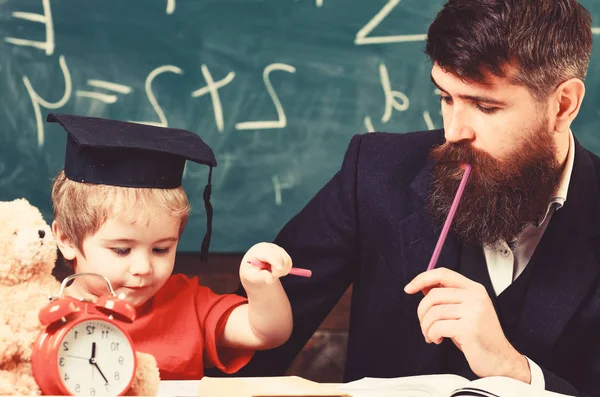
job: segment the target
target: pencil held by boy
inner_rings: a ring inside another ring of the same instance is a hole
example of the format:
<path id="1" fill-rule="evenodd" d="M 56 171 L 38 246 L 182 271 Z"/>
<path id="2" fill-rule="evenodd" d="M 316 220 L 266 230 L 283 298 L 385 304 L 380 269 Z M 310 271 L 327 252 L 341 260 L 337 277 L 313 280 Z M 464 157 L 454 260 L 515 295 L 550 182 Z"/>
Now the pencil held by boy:
<path id="1" fill-rule="evenodd" d="M 249 249 L 240 265 L 239 274 L 248 298 L 230 294 L 218 294 L 199 284 L 197 278 L 173 273 L 177 245 L 190 213 L 190 204 L 181 184 L 185 162 L 189 160 L 209 166 L 209 175 L 204 197 L 207 219 L 207 233 L 202 244 L 201 257 L 206 260 L 211 233 L 212 209 L 210 202 L 212 168 L 217 165 L 212 150 L 197 135 L 187 131 L 82 116 L 50 114 L 46 120 L 59 123 L 68 133 L 64 170 L 57 175 L 52 186 L 54 217 L 52 229 L 64 258 L 75 273 L 96 273 L 108 278 L 117 295 L 122 295 L 136 307 L 137 319 L 131 324 L 123 325 L 134 341 L 135 349 L 155 355 L 162 379 L 198 379 L 203 376 L 205 367 L 215 366 L 226 373 L 234 373 L 247 363 L 255 350 L 269 349 L 281 345 L 289 338 L 292 328 L 292 316 L 289 301 L 278 279 L 288 274 L 292 266 L 291 258 L 282 248 L 270 243 L 259 243 Z M 106 293 L 106 284 L 100 278 L 80 276 L 66 290 L 67 294 L 80 299 L 93 300 Z M 266 262 L 270 267 L 255 267 L 250 262 Z"/>

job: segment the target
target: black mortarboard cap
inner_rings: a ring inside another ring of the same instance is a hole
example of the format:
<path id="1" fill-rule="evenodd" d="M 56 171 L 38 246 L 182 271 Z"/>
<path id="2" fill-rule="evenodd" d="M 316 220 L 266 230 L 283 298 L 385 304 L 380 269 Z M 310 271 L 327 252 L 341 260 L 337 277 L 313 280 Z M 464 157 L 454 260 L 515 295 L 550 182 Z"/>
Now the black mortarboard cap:
<path id="1" fill-rule="evenodd" d="M 201 247 L 201 259 L 206 262 L 212 229 L 212 207 L 210 203 L 212 170 L 217 164 L 212 150 L 198 135 L 186 130 L 169 128 L 91 117 L 49 113 L 46 121 L 59 123 L 67 132 L 67 140 L 64 171 L 68 179 L 78 182 L 129 187 L 152 188 L 177 188 L 181 185 L 185 162 L 189 160 L 209 166 L 208 183 L 205 188 L 203 196 L 207 215 L 207 231 Z"/>

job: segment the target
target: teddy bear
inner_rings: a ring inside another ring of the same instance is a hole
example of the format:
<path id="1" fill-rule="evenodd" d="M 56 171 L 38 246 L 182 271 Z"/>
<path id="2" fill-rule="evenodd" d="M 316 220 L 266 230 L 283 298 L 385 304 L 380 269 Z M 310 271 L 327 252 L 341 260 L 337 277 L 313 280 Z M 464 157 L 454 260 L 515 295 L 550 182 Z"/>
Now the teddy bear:
<path id="1" fill-rule="evenodd" d="M 57 245 L 53 238 L 51 230 L 39 210 L 24 198 L 11 201 L 0 201 L 0 303 L 2 307 L 0 314 L 0 395 L 40 395 L 41 392 L 33 376 L 31 362 L 32 346 L 43 327 L 40 323 L 38 316 L 40 309 L 48 305 L 50 296 L 56 296 L 60 289 L 60 282 L 51 274 L 57 258 Z M 137 363 L 137 370 L 128 395 L 155 395 L 159 385 L 160 378 L 155 358 L 149 354 L 136 351 Z"/>

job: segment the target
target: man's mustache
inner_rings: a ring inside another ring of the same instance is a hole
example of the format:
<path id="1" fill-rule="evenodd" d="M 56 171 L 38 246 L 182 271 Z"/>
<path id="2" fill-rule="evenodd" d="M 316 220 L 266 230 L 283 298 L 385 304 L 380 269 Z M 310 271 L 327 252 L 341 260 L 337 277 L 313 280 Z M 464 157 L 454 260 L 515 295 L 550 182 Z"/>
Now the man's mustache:
<path id="1" fill-rule="evenodd" d="M 437 148 L 432 151 L 432 158 L 435 163 L 449 167 L 458 167 L 464 163 L 468 163 L 473 167 L 474 171 L 478 168 L 482 166 L 488 167 L 492 166 L 496 167 L 496 160 L 489 154 L 479 149 L 475 148 L 469 143 L 463 143 L 445 142 Z"/>

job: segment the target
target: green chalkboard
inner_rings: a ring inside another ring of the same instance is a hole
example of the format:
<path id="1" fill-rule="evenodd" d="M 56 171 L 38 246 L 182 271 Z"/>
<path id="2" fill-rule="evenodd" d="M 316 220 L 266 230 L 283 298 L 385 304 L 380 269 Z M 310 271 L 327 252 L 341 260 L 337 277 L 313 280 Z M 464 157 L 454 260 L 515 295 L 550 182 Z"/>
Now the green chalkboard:
<path id="1" fill-rule="evenodd" d="M 442 126 L 438 98 L 429 79 L 430 66 L 423 52 L 424 34 L 444 0 L 10 0 L 0 1 L 0 201 L 24 196 L 41 209 L 47 220 L 51 221 L 50 181 L 61 168 L 66 136 L 59 126 L 42 123 L 47 113 L 52 111 L 167 125 L 196 132 L 214 149 L 219 165 L 215 170 L 213 192 L 214 224 L 211 252 L 242 252 L 257 241 L 272 239 L 278 230 L 298 211 L 338 169 L 351 135 L 372 130 L 405 132 Z M 600 73 L 599 36 L 595 36 L 595 46 L 587 87 L 587 98 L 573 129 L 577 137 L 591 150 L 600 154 L 600 140 L 597 123 L 600 119 Z M 202 195 L 208 169 L 192 164 L 187 166 L 183 184 L 193 205 L 193 212 L 179 248 L 181 252 L 197 252 L 206 227 Z M 600 0 L 581 1 L 593 13 L 596 27 L 600 16 Z"/>

